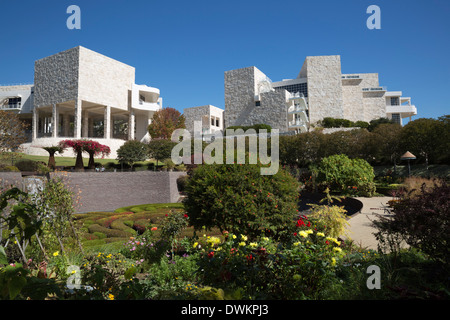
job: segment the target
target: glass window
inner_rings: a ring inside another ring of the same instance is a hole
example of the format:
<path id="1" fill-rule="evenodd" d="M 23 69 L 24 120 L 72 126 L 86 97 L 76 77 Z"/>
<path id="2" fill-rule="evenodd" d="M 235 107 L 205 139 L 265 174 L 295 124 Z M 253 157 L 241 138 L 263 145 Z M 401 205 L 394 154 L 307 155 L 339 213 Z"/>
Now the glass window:
<path id="1" fill-rule="evenodd" d="M 391 97 L 391 105 L 394 106 L 400 105 L 399 97 Z"/>

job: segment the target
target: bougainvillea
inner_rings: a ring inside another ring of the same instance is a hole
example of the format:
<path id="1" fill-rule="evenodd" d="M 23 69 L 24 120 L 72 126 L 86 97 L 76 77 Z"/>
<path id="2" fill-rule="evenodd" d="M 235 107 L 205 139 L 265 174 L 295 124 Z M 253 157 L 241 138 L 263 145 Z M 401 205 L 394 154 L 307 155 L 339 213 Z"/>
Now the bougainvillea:
<path id="1" fill-rule="evenodd" d="M 77 155 L 75 167 L 77 169 L 81 169 L 84 167 L 82 159 L 82 153 L 86 151 L 89 155 L 89 159 L 88 168 L 93 169 L 95 165 L 94 162 L 94 157 L 100 155 L 103 157 L 111 153 L 110 147 L 101 144 L 96 141 L 91 140 L 87 140 L 81 139 L 83 140 L 64 140 L 60 142 L 59 146 L 62 148 L 71 148 Z"/>

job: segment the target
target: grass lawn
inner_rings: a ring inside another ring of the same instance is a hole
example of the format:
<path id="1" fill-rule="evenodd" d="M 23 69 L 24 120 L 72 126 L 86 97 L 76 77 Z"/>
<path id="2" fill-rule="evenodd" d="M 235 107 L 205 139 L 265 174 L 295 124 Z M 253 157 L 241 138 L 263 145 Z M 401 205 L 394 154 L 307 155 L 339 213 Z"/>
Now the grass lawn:
<path id="1" fill-rule="evenodd" d="M 20 157 L 13 161 L 16 162 L 22 160 L 27 160 L 40 161 L 46 163 L 48 163 L 49 156 L 26 155 L 28 154 L 19 153 Z M 56 166 L 65 166 L 69 167 L 75 165 L 76 159 L 75 157 L 67 157 L 55 156 Z M 95 162 L 105 166 L 109 163 L 118 165 L 119 164 L 118 160 L 114 159 L 109 159 L 95 158 Z M 134 165 L 137 167 L 141 166 L 144 167 L 151 163 L 155 163 L 157 162 L 152 160 L 150 161 L 144 161 L 138 162 Z M 4 159 L 0 159 L 0 163 L 8 165 L 11 165 L 11 160 Z M 83 162 L 85 166 L 88 166 L 89 157 L 83 157 Z"/>

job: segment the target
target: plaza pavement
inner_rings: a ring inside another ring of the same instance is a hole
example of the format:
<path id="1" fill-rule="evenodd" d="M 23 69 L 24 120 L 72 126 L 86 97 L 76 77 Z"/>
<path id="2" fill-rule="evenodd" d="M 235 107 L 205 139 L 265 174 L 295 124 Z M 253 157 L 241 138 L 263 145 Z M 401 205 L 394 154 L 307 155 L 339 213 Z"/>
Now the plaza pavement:
<path id="1" fill-rule="evenodd" d="M 348 235 L 354 242 L 364 248 L 371 249 L 377 249 L 377 240 L 373 234 L 377 230 L 371 226 L 371 221 L 376 220 L 378 215 L 385 215 L 384 208 L 389 200 L 392 200 L 392 197 L 373 197 L 369 198 L 363 197 L 355 197 L 363 203 L 363 206 L 360 213 L 355 214 L 348 219 L 349 225 L 347 228 Z"/>

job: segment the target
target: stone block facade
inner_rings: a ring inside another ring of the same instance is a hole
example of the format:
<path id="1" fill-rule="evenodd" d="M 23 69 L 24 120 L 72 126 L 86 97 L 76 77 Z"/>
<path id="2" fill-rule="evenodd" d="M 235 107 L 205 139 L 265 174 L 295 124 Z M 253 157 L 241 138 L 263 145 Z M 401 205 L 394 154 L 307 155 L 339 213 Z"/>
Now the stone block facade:
<path id="1" fill-rule="evenodd" d="M 69 101 L 76 101 L 78 94 L 78 87 L 79 51 L 79 47 L 73 48 L 39 60 L 35 61 L 34 80 L 35 87 L 34 90 L 34 107 L 48 106 L 54 104 Z"/>
<path id="2" fill-rule="evenodd" d="M 403 98 L 401 92 L 388 92 L 386 88 L 379 86 L 378 73 L 341 74 L 341 59 L 339 55 L 329 55 L 327 56 L 309 56 L 305 59 L 301 69 L 296 79 L 286 79 L 272 83 L 268 77 L 255 67 L 242 68 L 225 72 L 225 127 L 235 125 L 251 125 L 259 123 L 268 124 L 282 132 L 290 131 L 303 132 L 326 117 L 368 122 L 380 118 L 400 118 L 411 117 L 417 113 L 415 106 L 411 105 L 410 98 Z M 396 97 L 398 101 L 407 102 L 406 107 L 397 107 L 389 109 L 390 103 L 389 97 Z M 270 88 L 275 89 L 279 93 L 275 93 Z M 286 105 L 288 109 L 286 114 Z"/>
<path id="3" fill-rule="evenodd" d="M 257 124 L 269 124 L 273 129 L 277 129 L 281 132 L 287 131 L 287 104 L 288 95 L 287 91 L 276 91 L 271 88 L 270 83 L 270 79 L 263 73 L 255 67 L 249 67 L 225 72 L 225 103 L 226 107 L 225 114 L 225 128 L 231 126 L 247 126 Z"/>
<path id="4" fill-rule="evenodd" d="M 309 120 L 311 124 L 319 121 L 325 117 L 342 118 L 344 117 L 342 90 L 341 73 L 341 67 L 340 56 L 320 56 L 316 57 L 307 57 L 305 63 L 308 91 Z"/>

